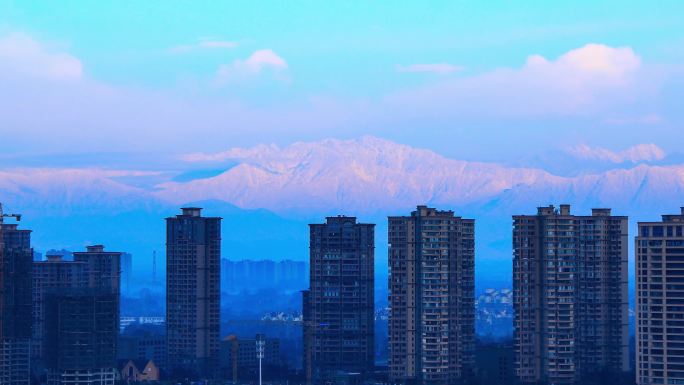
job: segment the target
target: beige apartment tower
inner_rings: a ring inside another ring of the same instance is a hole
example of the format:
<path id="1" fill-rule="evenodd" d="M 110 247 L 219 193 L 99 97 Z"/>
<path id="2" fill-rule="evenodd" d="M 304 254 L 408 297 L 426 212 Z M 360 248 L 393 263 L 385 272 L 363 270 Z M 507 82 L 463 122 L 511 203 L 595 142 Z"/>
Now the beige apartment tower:
<path id="1" fill-rule="evenodd" d="M 410 216 L 389 217 L 389 301 L 391 309 L 389 323 L 389 383 L 400 384 L 446 385 L 457 383 L 470 377 L 474 359 L 474 221 L 455 216 L 453 211 L 441 211 L 423 206 L 419 206 Z"/>
<path id="2" fill-rule="evenodd" d="M 636 267 L 636 382 L 639 385 L 662 384 L 684 384 L 684 206 L 679 215 L 662 215 L 662 222 L 639 222 L 635 245 Z"/>
<path id="3" fill-rule="evenodd" d="M 570 214 L 570 205 L 561 205 L 559 209 L 552 206 L 538 208 L 537 215 L 521 215 L 513 217 L 513 253 L 515 371 L 518 380 L 523 383 L 572 384 L 599 378 L 620 378 L 629 370 L 628 347 L 628 302 L 627 279 L 628 270 L 627 217 L 611 215 L 611 209 L 594 209 L 591 216 L 578 216 Z"/>

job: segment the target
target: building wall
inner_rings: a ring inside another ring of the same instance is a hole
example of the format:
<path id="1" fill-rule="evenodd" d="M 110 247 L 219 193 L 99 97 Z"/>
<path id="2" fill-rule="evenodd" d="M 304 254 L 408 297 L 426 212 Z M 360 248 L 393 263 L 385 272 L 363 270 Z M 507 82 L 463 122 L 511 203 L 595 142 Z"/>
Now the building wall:
<path id="1" fill-rule="evenodd" d="M 205 376 L 212 376 L 218 367 L 219 332 L 220 278 L 220 229 L 221 218 L 200 217 L 200 209 L 184 208 L 183 214 L 167 219 L 167 335 L 169 362 L 172 370 L 193 371 Z"/>
<path id="2" fill-rule="evenodd" d="M 49 383 L 54 384 L 70 384 L 65 378 L 76 377 L 78 373 L 84 373 L 93 379 L 102 377 L 102 381 L 93 381 L 92 385 L 103 385 L 111 383 L 109 379 L 116 371 L 116 362 L 118 327 L 116 318 L 118 302 L 116 294 L 104 288 L 88 289 L 80 288 L 52 289 L 46 293 L 45 312 L 46 319 L 51 321 L 46 323 L 45 354 Z"/>
<path id="3" fill-rule="evenodd" d="M 667 384 L 684 383 L 684 207 L 679 215 L 663 215 L 663 222 L 639 222 L 635 245 L 636 265 L 636 381 L 639 385 L 662 383 Z"/>
<path id="4" fill-rule="evenodd" d="M 392 383 L 449 384 L 471 377 L 474 360 L 474 221 L 454 216 L 453 211 L 441 211 L 419 205 L 411 216 L 389 217 L 389 269 L 390 314 L 389 321 L 389 378 Z"/>
<path id="5" fill-rule="evenodd" d="M 611 216 L 609 209 L 595 209 L 591 216 L 571 216 L 569 205 L 561 205 L 559 210 L 552 206 L 539 208 L 537 215 L 514 216 L 513 245 L 514 250 L 513 271 L 514 288 L 516 375 L 522 383 L 545 381 L 555 384 L 570 384 L 601 373 L 620 373 L 629 370 L 628 347 L 627 239 L 627 217 Z"/>
<path id="6" fill-rule="evenodd" d="M 31 353 L 35 365 L 42 361 L 46 319 L 44 311 L 46 292 L 51 289 L 60 288 L 68 288 L 87 287 L 88 282 L 85 263 L 81 262 L 67 261 L 63 260 L 61 256 L 48 255 L 48 260 L 33 263 L 33 328 Z"/>
<path id="7" fill-rule="evenodd" d="M 0 384 L 28 384 L 30 377 L 30 341 L 32 330 L 32 323 L 31 294 L 33 253 L 30 244 L 31 231 L 27 230 L 19 230 L 15 224 L 3 224 L 0 242 Z"/>
<path id="8" fill-rule="evenodd" d="M 238 339 L 236 336 L 232 335 L 221 340 L 220 349 L 220 365 L 222 378 L 229 379 L 236 381 L 244 381 L 249 380 L 258 375 L 258 365 L 256 339 Z M 266 338 L 264 348 L 264 356 L 262 360 L 262 366 L 265 374 L 272 378 L 272 370 L 280 371 L 283 365 L 280 356 L 280 339 Z"/>
<path id="9" fill-rule="evenodd" d="M 310 224 L 310 287 L 304 304 L 305 346 L 307 350 L 305 354 L 306 370 L 313 382 L 319 382 L 331 378 L 338 371 L 359 373 L 365 375 L 371 372 L 374 366 L 374 233 L 375 225 L 356 223 L 356 217 L 328 217 L 325 224 Z"/>

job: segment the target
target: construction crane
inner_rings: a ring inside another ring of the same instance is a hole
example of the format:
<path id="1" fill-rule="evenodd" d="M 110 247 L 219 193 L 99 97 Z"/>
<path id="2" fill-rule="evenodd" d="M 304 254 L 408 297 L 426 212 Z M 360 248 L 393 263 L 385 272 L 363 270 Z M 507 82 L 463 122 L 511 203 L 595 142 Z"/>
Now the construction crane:
<path id="1" fill-rule="evenodd" d="M 11 217 L 15 218 L 17 221 L 21 221 L 21 214 L 5 214 L 3 210 L 3 206 L 0 201 L 0 263 L 4 263 L 3 253 L 4 251 L 4 239 L 3 230 L 4 218 Z M 2 278 L 0 275 L 0 281 Z M 0 269 L 2 269 L 1 265 Z M 0 284 L 2 284 L 1 280 Z"/>
<path id="2" fill-rule="evenodd" d="M 3 206 L 1 202 L 0 203 L 0 232 L 2 229 L 2 225 L 4 222 L 4 218 L 9 217 L 13 217 L 18 221 L 22 220 L 21 219 L 21 214 L 5 214 L 3 210 Z"/>

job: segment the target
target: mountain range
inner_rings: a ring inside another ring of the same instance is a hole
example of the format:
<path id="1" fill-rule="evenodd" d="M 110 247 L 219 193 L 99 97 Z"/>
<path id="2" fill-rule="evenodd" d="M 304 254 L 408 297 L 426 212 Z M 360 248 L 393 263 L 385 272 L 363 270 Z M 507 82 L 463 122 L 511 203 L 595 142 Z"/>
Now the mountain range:
<path id="1" fill-rule="evenodd" d="M 234 148 L 215 154 L 187 154 L 178 160 L 178 172 L 75 168 L 69 169 L 29 168 L 0 170 L 0 199 L 10 210 L 24 212 L 27 226 L 33 229 L 37 247 L 80 247 L 85 242 L 107 242 L 119 248 L 133 248 L 135 253 L 146 255 L 163 247 L 163 217 L 176 214 L 178 206 L 193 202 L 207 207 L 206 214 L 224 216 L 224 248 L 226 256 L 233 258 L 306 258 L 307 222 L 320 221 L 326 215 L 348 214 L 358 216 L 360 220 L 378 223 L 378 239 L 382 239 L 386 215 L 408 214 L 418 203 L 456 210 L 457 214 L 478 219 L 478 258 L 488 262 L 510 258 L 510 215 L 534 212 L 539 205 L 571 203 L 575 213 L 586 212 L 593 207 L 611 207 L 616 215 L 630 215 L 631 221 L 657 219 L 659 214 L 677 212 L 684 203 L 684 164 L 652 164 L 648 160 L 599 172 L 574 172 L 572 176 L 555 175 L 539 167 L 525 167 L 451 159 L 431 151 L 372 137 L 349 140 L 329 139 L 317 142 L 298 142 L 283 148 L 272 145 L 261 145 L 250 148 Z M 379 257 L 387 252 L 378 240 Z M 155 180 L 151 187 L 141 187 L 149 184 L 136 181 Z M 585 156 L 576 163 L 587 162 Z"/>

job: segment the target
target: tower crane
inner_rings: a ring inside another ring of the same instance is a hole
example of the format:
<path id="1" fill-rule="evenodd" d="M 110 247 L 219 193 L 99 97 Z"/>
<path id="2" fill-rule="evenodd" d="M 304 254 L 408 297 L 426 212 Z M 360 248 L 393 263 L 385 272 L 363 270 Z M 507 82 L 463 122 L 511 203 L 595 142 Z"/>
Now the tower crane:
<path id="1" fill-rule="evenodd" d="M 3 210 L 3 206 L 1 202 L 0 203 L 0 232 L 2 229 L 2 225 L 4 222 L 4 218 L 9 217 L 13 217 L 18 221 L 22 220 L 21 219 L 21 214 L 5 214 Z"/>

